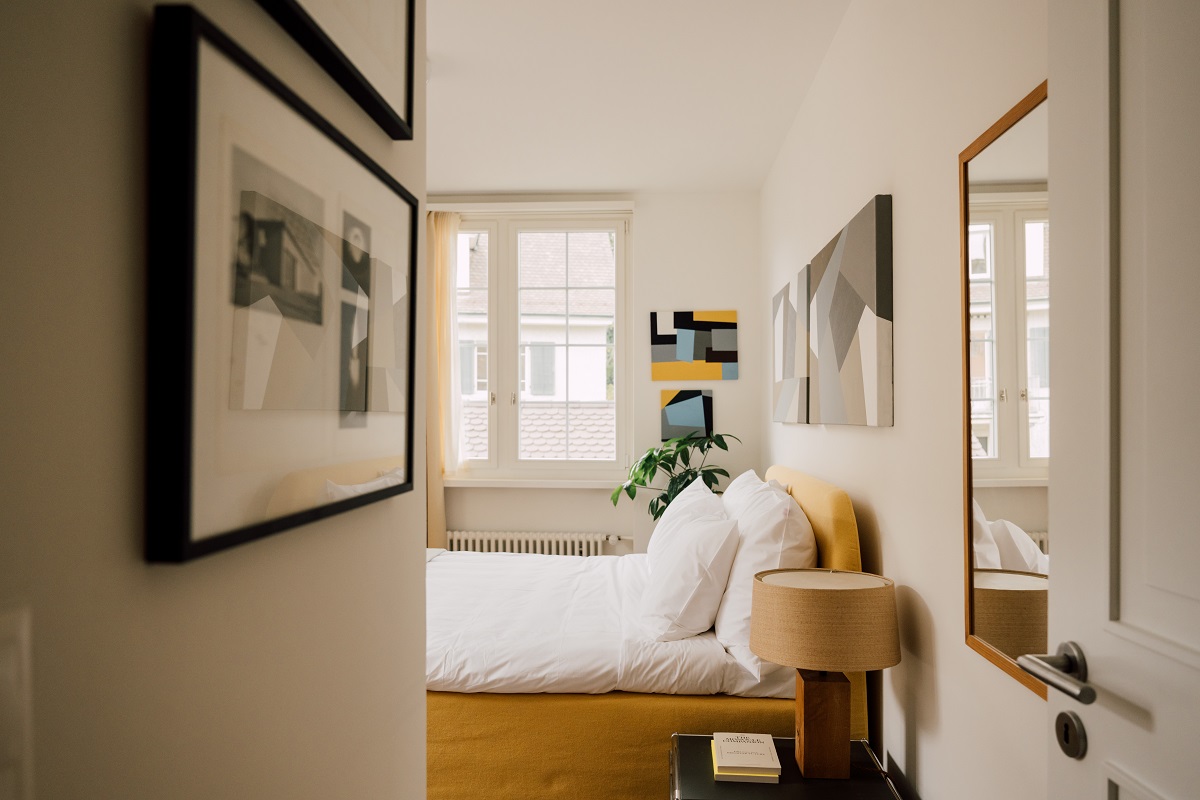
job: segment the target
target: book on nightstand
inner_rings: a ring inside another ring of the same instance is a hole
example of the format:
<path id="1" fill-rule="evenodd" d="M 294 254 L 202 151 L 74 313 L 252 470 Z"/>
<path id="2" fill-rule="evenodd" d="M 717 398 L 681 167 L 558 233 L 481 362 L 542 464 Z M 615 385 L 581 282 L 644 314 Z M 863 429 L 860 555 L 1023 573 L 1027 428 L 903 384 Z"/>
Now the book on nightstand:
<path id="1" fill-rule="evenodd" d="M 713 734 L 711 745 L 714 779 L 720 781 L 778 783 L 781 767 L 773 738 L 765 734 L 718 732 Z"/>

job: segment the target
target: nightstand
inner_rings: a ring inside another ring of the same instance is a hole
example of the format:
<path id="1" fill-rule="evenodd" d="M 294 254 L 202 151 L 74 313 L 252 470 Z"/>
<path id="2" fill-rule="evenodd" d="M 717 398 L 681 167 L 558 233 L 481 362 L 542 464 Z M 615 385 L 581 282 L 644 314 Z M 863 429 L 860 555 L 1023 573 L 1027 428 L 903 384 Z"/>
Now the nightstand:
<path id="1" fill-rule="evenodd" d="M 804 779 L 795 763 L 793 739 L 776 737 L 774 741 L 782 768 L 779 784 L 716 781 L 713 777 L 711 747 L 712 735 L 673 734 L 670 758 L 670 800 L 769 800 L 773 798 L 788 798 L 792 800 L 901 800 L 866 741 L 852 741 L 851 776 L 847 779 Z"/>

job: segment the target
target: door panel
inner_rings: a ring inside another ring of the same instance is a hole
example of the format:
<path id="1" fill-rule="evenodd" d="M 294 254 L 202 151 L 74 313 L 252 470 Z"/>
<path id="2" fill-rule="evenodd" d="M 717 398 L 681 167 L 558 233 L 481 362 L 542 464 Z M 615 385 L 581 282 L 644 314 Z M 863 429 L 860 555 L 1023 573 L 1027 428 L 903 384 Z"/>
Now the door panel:
<path id="1" fill-rule="evenodd" d="M 1121 59 L 1119 67 L 1121 286 L 1121 362 L 1122 620 L 1191 648 L 1200 648 L 1200 581 L 1196 581 L 1200 542 L 1187 518 L 1196 483 L 1200 430 L 1195 413 L 1200 316 L 1195 312 L 1200 286 L 1195 230 L 1200 171 L 1196 131 L 1200 121 L 1200 48 L 1196 44 L 1196 2 L 1165 3 L 1160 0 L 1123 1 L 1118 22 Z"/>
<path id="2" fill-rule="evenodd" d="M 1078 762 L 1062 755 L 1052 735 L 1048 798 L 1189 798 L 1198 796 L 1200 761 L 1194 747 L 1200 716 L 1200 550 L 1195 511 L 1200 477 L 1200 216 L 1200 94 L 1200 4 L 1192 0 L 1065 0 L 1050 3 L 1050 82 L 1056 104 L 1051 119 L 1050 150 L 1056 266 L 1051 291 L 1057 302 L 1051 365 L 1058 411 L 1051 433 L 1055 460 L 1050 515 L 1055 547 L 1050 613 L 1050 645 L 1073 639 L 1083 648 L 1098 701 L 1085 707 L 1052 690 L 1048 705 L 1048 731 L 1061 710 L 1075 711 L 1085 724 L 1089 752 Z"/>

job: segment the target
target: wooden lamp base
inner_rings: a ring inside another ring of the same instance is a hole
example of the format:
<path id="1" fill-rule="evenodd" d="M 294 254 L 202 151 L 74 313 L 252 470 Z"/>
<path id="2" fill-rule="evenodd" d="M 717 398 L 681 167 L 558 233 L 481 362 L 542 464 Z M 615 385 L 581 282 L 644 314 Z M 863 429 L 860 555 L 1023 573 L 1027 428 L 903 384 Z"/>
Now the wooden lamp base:
<path id="1" fill-rule="evenodd" d="M 807 778 L 821 778 L 844 779 L 850 776 L 850 684 L 844 673 L 797 669 L 796 681 L 795 759 L 802 775 Z"/>

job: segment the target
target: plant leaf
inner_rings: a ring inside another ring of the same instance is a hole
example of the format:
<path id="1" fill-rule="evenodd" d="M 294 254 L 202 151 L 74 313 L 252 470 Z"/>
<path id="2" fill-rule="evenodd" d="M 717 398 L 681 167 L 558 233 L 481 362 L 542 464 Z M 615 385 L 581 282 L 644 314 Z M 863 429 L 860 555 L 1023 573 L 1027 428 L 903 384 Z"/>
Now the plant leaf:
<path id="1" fill-rule="evenodd" d="M 740 443 L 742 439 L 731 434 L 692 434 L 671 438 L 648 450 L 629 468 L 628 479 L 615 488 L 610 498 L 614 505 L 618 504 L 622 492 L 634 500 L 638 488 L 652 489 L 659 493 L 648 503 L 648 511 L 656 522 L 677 495 L 699 476 L 710 489 L 718 490 L 720 477 L 729 477 L 729 473 L 721 467 L 707 464 L 707 457 L 714 448 L 729 451 L 729 439 Z M 667 479 L 666 489 L 660 489 L 652 485 L 660 473 Z M 702 454 L 698 465 L 693 465 L 693 451 Z"/>
<path id="2" fill-rule="evenodd" d="M 658 520 L 659 518 L 665 510 L 667 504 L 663 499 L 663 495 L 659 495 L 651 500 L 648 509 L 654 520 Z"/>
<path id="3" fill-rule="evenodd" d="M 674 476 L 669 483 L 666 492 L 666 503 L 670 503 L 688 485 L 699 475 L 698 471 L 694 469 L 688 469 Z"/>

